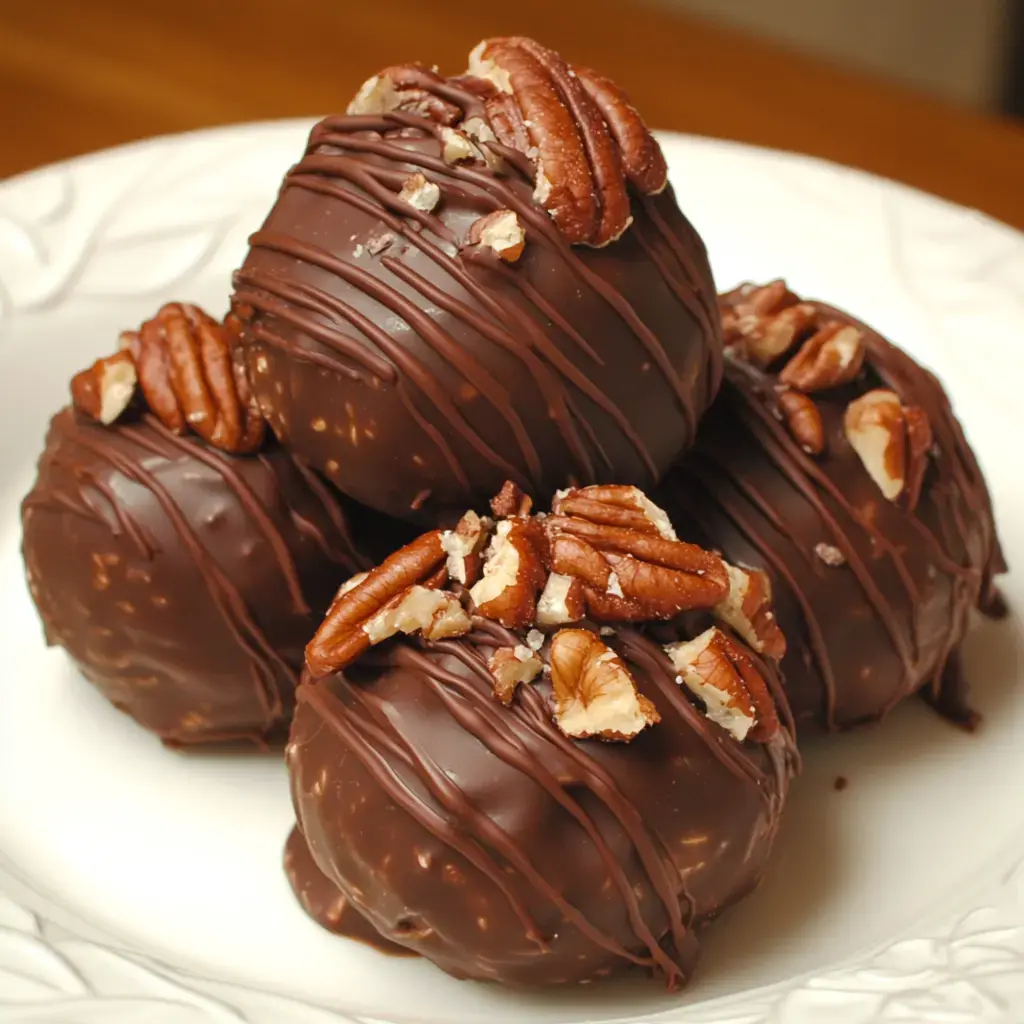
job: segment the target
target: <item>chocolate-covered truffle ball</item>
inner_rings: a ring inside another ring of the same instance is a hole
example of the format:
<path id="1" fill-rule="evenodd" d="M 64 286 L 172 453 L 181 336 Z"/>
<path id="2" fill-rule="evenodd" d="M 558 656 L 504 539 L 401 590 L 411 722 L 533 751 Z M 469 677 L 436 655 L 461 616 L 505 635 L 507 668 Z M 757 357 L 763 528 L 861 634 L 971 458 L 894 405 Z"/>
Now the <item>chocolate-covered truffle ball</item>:
<path id="1" fill-rule="evenodd" d="M 344 115 L 317 124 L 235 279 L 234 308 L 244 322 L 242 337 L 259 405 L 279 438 L 356 500 L 399 517 L 435 522 L 447 511 L 482 504 L 508 477 L 540 499 L 574 482 L 654 483 L 688 444 L 720 380 L 721 352 L 712 278 L 702 242 L 676 205 L 660 149 L 621 90 L 598 74 L 575 67 L 529 39 L 492 39 L 474 50 L 468 74 L 450 80 L 419 66 L 390 67 L 367 82 Z"/>
<path id="2" fill-rule="evenodd" d="M 781 281 L 762 287 L 746 285 L 721 299 L 728 356 L 723 392 L 703 423 L 696 448 L 670 475 L 656 497 L 680 526 L 735 564 L 763 568 L 769 574 L 779 623 L 789 646 L 781 670 L 797 724 L 841 728 L 878 719 L 903 698 L 922 687 L 950 715 L 969 725 L 957 653 L 975 607 L 996 608 L 993 577 L 1004 569 L 986 484 L 940 382 L 929 372 L 860 321 L 823 303 L 800 301 Z"/>
<path id="3" fill-rule="evenodd" d="M 29 583 L 50 644 L 61 644 L 107 698 L 170 744 L 245 738 L 262 742 L 285 729 L 294 703 L 294 689 L 305 645 L 331 599 L 338 576 L 365 565 L 348 523 L 353 504 L 338 498 L 327 485 L 276 445 L 250 457 L 232 456 L 191 437 L 178 436 L 148 413 L 136 421 L 105 426 L 67 409 L 53 418 L 33 488 L 23 503 L 23 548 Z"/>
<path id="4" fill-rule="evenodd" d="M 469 635 L 442 641 L 405 640 L 373 650 L 343 672 L 302 684 L 287 757 L 298 820 L 314 861 L 292 877 L 299 891 L 327 878 L 387 940 L 420 953 L 453 975 L 527 986 L 587 981 L 633 965 L 664 975 L 672 986 L 690 976 L 701 926 L 757 884 L 770 851 L 795 760 L 788 719 L 773 669 L 716 628 L 666 650 L 632 629 L 572 628 L 525 648 L 521 636 L 477 617 Z M 508 692 L 494 687 L 502 665 L 535 659 L 549 663 L 550 670 Z M 730 656 L 756 692 L 756 716 L 743 717 Z M 602 721 L 611 728 L 599 735 L 631 742 L 602 742 L 594 731 Z"/>

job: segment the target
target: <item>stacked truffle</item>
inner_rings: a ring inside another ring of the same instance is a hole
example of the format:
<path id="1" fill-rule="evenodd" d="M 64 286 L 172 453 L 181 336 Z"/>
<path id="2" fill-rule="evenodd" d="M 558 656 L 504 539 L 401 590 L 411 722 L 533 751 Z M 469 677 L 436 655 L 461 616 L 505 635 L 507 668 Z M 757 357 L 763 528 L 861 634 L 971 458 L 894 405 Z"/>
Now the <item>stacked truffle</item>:
<path id="1" fill-rule="evenodd" d="M 920 687 L 949 715 L 969 723 L 956 657 L 972 608 L 999 609 L 993 578 L 1004 569 L 985 483 L 938 381 L 865 325 L 820 303 L 802 301 L 781 283 L 744 287 L 717 300 L 703 243 L 677 206 L 659 146 L 618 85 L 517 36 L 484 41 L 455 79 L 413 64 L 388 68 L 365 83 L 345 114 L 318 123 L 235 277 L 230 313 L 222 324 L 193 307 L 171 303 L 72 383 L 73 407 L 56 415 L 23 516 L 28 580 L 47 632 L 112 702 L 174 746 L 242 737 L 264 743 L 284 735 L 297 820 L 284 861 L 298 899 L 325 928 L 397 952 L 422 954 L 453 975 L 519 984 L 581 983 L 638 965 L 676 985 L 690 976 L 702 929 L 762 877 L 797 763 L 795 728 L 843 727 L 874 719 Z"/>

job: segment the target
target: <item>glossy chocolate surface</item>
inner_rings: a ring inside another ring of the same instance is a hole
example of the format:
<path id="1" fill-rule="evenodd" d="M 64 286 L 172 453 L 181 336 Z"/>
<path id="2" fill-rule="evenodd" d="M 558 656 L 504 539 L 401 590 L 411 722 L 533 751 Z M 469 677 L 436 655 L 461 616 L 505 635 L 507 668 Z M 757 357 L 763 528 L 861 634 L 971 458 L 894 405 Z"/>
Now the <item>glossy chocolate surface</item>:
<path id="1" fill-rule="evenodd" d="M 260 743 L 287 729 L 304 648 L 341 578 L 364 565 L 353 535 L 372 536 L 376 529 L 369 517 L 349 527 L 353 503 L 341 501 L 326 484 L 275 445 L 261 454 L 238 458 L 208 447 L 196 438 L 175 436 L 150 416 L 124 425 L 103 427 L 65 410 L 53 418 L 35 484 L 23 504 L 23 549 L 31 588 L 50 644 L 61 644 L 106 697 L 168 743 L 182 744 L 246 738 Z"/>
<path id="2" fill-rule="evenodd" d="M 627 744 L 568 740 L 553 723 L 546 679 L 520 687 L 510 708 L 497 703 L 486 661 L 496 648 L 518 642 L 512 633 L 478 619 L 475 631 L 460 640 L 431 643 L 400 642 L 374 650 L 346 672 L 302 685 L 287 756 L 297 816 L 320 877 L 334 882 L 386 939 L 422 954 L 453 975 L 520 985 L 574 984 L 632 966 L 647 969 L 676 985 L 690 976 L 701 926 L 758 883 L 770 850 L 796 758 L 788 726 L 765 744 L 738 741 L 710 721 L 687 696 L 661 649 L 631 629 L 603 637 L 628 663 L 641 692 L 656 704 L 662 720 Z M 309 867 L 291 874 L 298 893 L 317 883 Z M 776 694 L 781 693 L 773 670 L 761 665 Z"/>
<path id="3" fill-rule="evenodd" d="M 569 482 L 653 483 L 693 439 L 699 418 L 715 394 L 721 374 L 721 347 L 712 280 L 702 241 L 677 207 L 672 190 L 632 199 L 633 223 L 619 239 L 600 249 L 568 245 L 546 212 L 533 202 L 533 167 L 519 154 L 490 143 L 507 160 L 502 171 L 478 161 L 450 165 L 442 159 L 441 125 L 400 111 L 389 115 L 330 116 L 313 129 L 306 153 L 286 177 L 280 195 L 236 276 L 234 306 L 247 323 L 243 334 L 255 393 L 276 435 L 355 499 L 396 516 L 434 522 L 451 510 L 482 505 L 510 478 L 541 502 Z M 465 244 L 471 223 L 498 207 L 515 211 L 526 232 L 525 251 L 513 265 Z M 432 212 L 417 212 L 397 197 L 403 183 L 416 171 L 440 187 L 440 202 Z M 423 84 L 472 116 L 484 116 L 479 97 L 463 87 L 427 76 Z"/>
<path id="4" fill-rule="evenodd" d="M 867 351 L 864 368 L 856 382 L 812 394 L 822 416 L 826 441 L 823 455 L 807 455 L 790 435 L 778 409 L 776 376 L 729 358 L 721 396 L 703 422 L 698 444 L 654 496 L 681 530 L 736 564 L 763 567 L 771 576 L 777 613 L 789 647 L 781 668 L 793 713 L 800 727 L 842 728 L 879 719 L 904 697 L 922 688 L 951 716 L 970 726 L 974 720 L 965 702 L 957 650 L 976 607 L 995 608 L 993 577 L 1004 569 L 986 484 L 940 382 L 929 372 L 874 331 L 839 310 L 814 303 L 831 318 L 861 327 Z M 914 512 L 884 497 L 844 435 L 843 418 L 848 402 L 877 387 L 889 388 L 927 414 L 934 438 L 919 502 Z M 839 564 L 828 565 L 818 552 L 821 544 L 835 550 Z"/>

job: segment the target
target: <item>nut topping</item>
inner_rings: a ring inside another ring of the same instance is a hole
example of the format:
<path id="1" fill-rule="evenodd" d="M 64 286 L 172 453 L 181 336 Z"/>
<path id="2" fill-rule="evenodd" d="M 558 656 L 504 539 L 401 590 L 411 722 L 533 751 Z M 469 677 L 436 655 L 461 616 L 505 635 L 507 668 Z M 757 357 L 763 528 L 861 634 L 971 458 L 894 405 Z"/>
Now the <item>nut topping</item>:
<path id="1" fill-rule="evenodd" d="M 629 741 L 645 728 L 661 720 L 653 703 L 637 691 L 635 681 L 619 656 L 593 633 L 582 629 L 559 630 L 552 639 L 550 649 L 551 679 L 555 705 L 554 718 L 560 730 L 567 736 L 579 739 L 598 737 L 606 740 Z"/>
<path id="2" fill-rule="evenodd" d="M 195 306 L 172 302 L 162 307 L 154 318 L 144 323 L 138 332 L 123 332 L 118 354 L 101 360 L 72 380 L 72 397 L 77 410 L 106 424 L 114 423 L 129 407 L 137 390 L 150 410 L 169 429 L 181 435 L 189 429 L 211 445 L 235 454 L 255 452 L 262 444 L 266 427 L 257 409 L 243 367 L 234 350 L 233 336 L 240 324 L 231 314 L 222 325 Z"/>
<path id="3" fill-rule="evenodd" d="M 446 568 L 450 578 L 468 587 L 472 587 L 480 577 L 482 569 L 482 551 L 486 543 L 491 524 L 490 520 L 483 520 L 471 509 L 462 518 L 453 531 L 446 531 L 442 537 L 442 546 L 447 556 Z"/>
<path id="4" fill-rule="evenodd" d="M 567 625 L 581 620 L 586 615 L 586 599 L 582 582 L 572 577 L 553 572 L 549 576 L 537 604 L 536 620 L 538 625 L 543 626 Z"/>
<path id="5" fill-rule="evenodd" d="M 667 513 L 648 498 L 644 492 L 634 486 L 610 485 L 593 485 L 588 487 L 568 489 L 556 493 L 551 509 L 557 514 L 582 517 L 592 522 L 635 530 L 639 532 L 656 534 L 670 541 L 677 541 L 677 536 Z"/>
<path id="6" fill-rule="evenodd" d="M 665 646 L 665 651 L 678 674 L 677 681 L 704 703 L 707 717 L 742 743 L 747 737 L 759 742 L 767 741 L 779 730 L 780 725 L 772 695 L 749 655 L 717 627 L 712 627 L 693 639 Z"/>
<path id="7" fill-rule="evenodd" d="M 490 502 L 491 509 L 496 518 L 502 519 L 515 516 L 520 517 L 525 517 L 529 515 L 533 504 L 532 498 L 525 495 L 521 489 L 513 481 L 506 481 L 499 492 Z"/>
<path id="8" fill-rule="evenodd" d="M 440 189 L 436 183 L 428 181 L 422 173 L 417 172 L 406 179 L 398 195 L 399 199 L 415 209 L 425 213 L 430 213 L 438 204 L 440 200 Z"/>
<path id="9" fill-rule="evenodd" d="M 729 585 L 725 565 L 719 557 L 698 547 L 665 537 L 662 532 L 672 529 L 634 495 L 623 495 L 633 488 L 616 489 L 610 499 L 604 488 L 587 488 L 558 495 L 554 507 L 563 511 L 575 509 L 575 515 L 555 513 L 542 520 L 549 543 L 550 568 L 556 573 L 581 581 L 588 615 L 599 622 L 623 622 L 673 618 L 683 611 L 712 607 L 727 596 Z"/>
<path id="10" fill-rule="evenodd" d="M 137 385 L 137 376 L 134 359 L 129 351 L 120 351 L 114 355 L 97 360 L 90 368 L 79 373 L 72 379 L 71 390 L 74 407 L 80 412 L 104 425 L 109 425 L 117 421 L 128 408 L 135 396 Z"/>
<path id="11" fill-rule="evenodd" d="M 519 259 L 525 248 L 526 233 L 515 213 L 511 210 L 500 209 L 491 212 L 472 223 L 467 234 L 467 243 L 471 246 L 479 246 L 491 250 L 505 262 L 514 263 Z"/>
<path id="12" fill-rule="evenodd" d="M 524 628 L 532 624 L 535 616 L 537 595 L 544 584 L 544 568 L 526 523 L 518 519 L 505 519 L 499 523 L 485 558 L 482 578 L 470 589 L 470 596 L 481 616 L 494 620 L 509 629 Z"/>
<path id="13" fill-rule="evenodd" d="M 777 660 L 782 658 L 786 651 L 786 641 L 773 613 L 771 585 L 767 573 L 760 569 L 741 568 L 725 562 L 729 580 L 729 594 L 712 609 L 716 617 L 730 626 L 757 652 Z"/>
<path id="14" fill-rule="evenodd" d="M 779 407 L 790 433 L 805 452 L 812 455 L 819 455 L 824 449 L 824 428 L 820 411 L 812 399 L 799 391 L 786 390 L 779 393 L 778 398 Z"/>
<path id="15" fill-rule="evenodd" d="M 390 556 L 356 583 L 341 588 L 318 631 L 306 647 L 306 664 L 313 676 L 319 678 L 341 670 L 371 646 L 399 631 L 409 633 L 420 631 L 430 639 L 469 632 L 471 622 L 454 595 L 436 590 L 446 582 L 445 553 L 442 544 L 442 531 L 436 530 L 422 536 Z"/>
<path id="16" fill-rule="evenodd" d="M 846 437 L 867 471 L 888 500 L 896 502 L 904 488 L 907 475 L 907 440 L 906 419 L 900 399 L 892 390 L 876 388 L 850 403 L 844 417 L 844 430 Z"/>
<path id="17" fill-rule="evenodd" d="M 779 374 L 779 381 L 805 392 L 809 392 L 836 387 L 849 382 L 856 378 L 862 368 L 865 352 L 862 332 L 854 326 L 837 323 L 830 323 L 821 326 L 819 330 L 805 341 Z"/>
<path id="18" fill-rule="evenodd" d="M 452 125 L 460 118 L 462 113 L 459 107 L 446 101 L 431 91 L 429 87 L 442 81 L 439 75 L 419 65 L 411 64 L 390 67 L 364 82 L 347 109 L 347 115 L 380 115 L 399 110 L 427 117 L 442 125 Z"/>
<path id="19" fill-rule="evenodd" d="M 499 649 L 488 659 L 488 667 L 494 680 L 494 696 L 503 704 L 507 706 L 511 705 L 516 689 L 520 683 L 531 683 L 540 673 L 544 665 L 537 654 L 527 646 L 518 645 Z"/>
<path id="20" fill-rule="evenodd" d="M 447 127 L 441 127 L 441 138 L 443 143 L 442 156 L 445 163 L 452 165 L 468 160 L 474 160 L 480 155 L 477 149 L 461 131 Z"/>

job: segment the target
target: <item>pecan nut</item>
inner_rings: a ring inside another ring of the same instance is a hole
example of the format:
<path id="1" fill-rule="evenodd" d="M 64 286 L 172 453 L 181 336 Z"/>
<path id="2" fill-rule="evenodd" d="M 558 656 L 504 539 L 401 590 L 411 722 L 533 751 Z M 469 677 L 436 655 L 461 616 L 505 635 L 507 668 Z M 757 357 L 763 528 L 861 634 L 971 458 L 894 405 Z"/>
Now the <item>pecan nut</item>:
<path id="1" fill-rule="evenodd" d="M 121 351 L 113 355 L 99 359 L 90 367 L 75 375 L 71 382 L 72 401 L 76 410 L 104 425 L 113 424 L 128 410 L 136 394 L 138 380 L 134 360 L 129 352 Z"/>
<path id="2" fill-rule="evenodd" d="M 491 500 L 490 505 L 493 514 L 500 519 L 512 517 L 525 517 L 529 515 L 533 505 L 532 498 L 524 494 L 520 487 L 510 480 L 505 482 L 498 494 Z"/>
<path id="3" fill-rule="evenodd" d="M 799 391 L 786 390 L 779 393 L 778 398 L 779 407 L 787 427 L 791 435 L 805 452 L 812 455 L 821 454 L 824 449 L 824 428 L 820 410 L 811 398 Z"/>
<path id="4" fill-rule="evenodd" d="M 312 675 L 319 678 L 343 669 L 370 647 L 399 632 L 410 634 L 418 631 L 431 640 L 464 634 L 471 628 L 470 619 L 455 596 L 439 589 L 447 580 L 441 530 L 425 534 L 390 556 L 372 571 L 355 577 L 342 587 L 318 630 L 306 648 L 306 664 Z"/>
<path id="5" fill-rule="evenodd" d="M 889 502 L 901 500 L 913 512 L 919 500 L 929 451 L 932 444 L 932 432 L 927 415 L 920 407 L 904 405 L 896 393 L 884 388 L 870 391 L 850 403 L 844 415 L 844 434 L 868 473 Z"/>
<path id="6" fill-rule="evenodd" d="M 729 580 L 729 594 L 712 609 L 716 617 L 734 629 L 750 647 L 759 653 L 779 661 L 786 653 L 786 641 L 774 614 L 770 579 L 764 570 L 739 567 L 726 563 Z"/>
<path id="7" fill-rule="evenodd" d="M 817 312 L 811 304 L 800 303 L 796 295 L 789 291 L 784 281 L 780 279 L 763 286 L 747 284 L 720 299 L 723 339 L 726 348 L 764 369 L 789 352 L 799 338 L 807 335 L 816 322 Z"/>
<path id="8" fill-rule="evenodd" d="M 517 517 L 503 520 L 498 524 L 485 558 L 482 576 L 469 592 L 478 614 L 511 629 L 525 628 L 533 624 L 535 617 L 537 596 L 545 582 L 544 566 L 529 522 Z"/>
<path id="9" fill-rule="evenodd" d="M 462 116 L 462 109 L 437 95 L 432 88 L 443 81 L 437 73 L 417 64 L 391 66 L 364 82 L 347 108 L 347 115 L 381 115 L 399 111 L 426 117 L 444 126 L 454 125 Z"/>
<path id="10" fill-rule="evenodd" d="M 610 501 L 605 488 L 582 488 L 560 493 L 553 506 L 556 511 L 542 521 L 548 540 L 548 558 L 552 572 L 580 581 L 589 617 L 602 622 L 623 622 L 673 618 L 682 612 L 700 608 L 710 608 L 726 597 L 730 586 L 724 561 L 697 546 L 671 539 L 662 532 L 672 529 L 660 509 L 650 513 L 632 497 L 630 508 L 620 492 Z M 613 525 L 625 516 L 633 525 Z"/>
<path id="11" fill-rule="evenodd" d="M 810 337 L 803 342 L 800 348 L 789 360 L 779 375 L 780 382 L 805 392 L 809 392 L 837 387 L 854 380 L 860 372 L 864 360 L 865 350 L 862 332 L 853 325 L 831 322 L 824 324 Z"/>
<path id="12" fill-rule="evenodd" d="M 516 214 L 512 210 L 498 209 L 478 219 L 471 224 L 466 239 L 467 244 L 489 250 L 502 260 L 509 263 L 514 263 L 519 259 L 525 249 L 526 233 Z"/>
<path id="13" fill-rule="evenodd" d="M 470 509 L 460 520 L 454 530 L 445 532 L 442 536 L 442 546 L 447 556 L 446 566 L 449 578 L 467 587 L 472 587 L 480 578 L 483 561 L 483 550 L 488 540 L 491 521 L 482 519 Z"/>
<path id="14" fill-rule="evenodd" d="M 135 363 L 139 389 L 149 409 L 169 429 L 181 435 L 190 429 L 211 445 L 235 454 L 257 451 L 264 441 L 265 424 L 256 405 L 234 341 L 241 324 L 232 314 L 221 324 L 194 305 L 169 303 L 137 331 L 122 334 L 122 352 L 128 352 Z"/>
<path id="15" fill-rule="evenodd" d="M 635 681 L 621 658 L 592 632 L 581 629 L 568 629 L 557 632 L 552 639 L 549 653 L 554 704 L 554 719 L 559 729 L 567 736 L 578 739 L 594 737 L 612 741 L 629 741 L 644 729 L 660 721 L 660 715 L 651 701 L 638 692 Z"/>
<path id="16" fill-rule="evenodd" d="M 504 706 L 510 706 L 518 685 L 531 683 L 542 670 L 543 664 L 537 653 L 528 646 L 518 645 L 512 647 L 499 648 L 488 660 L 488 668 L 492 676 L 495 696 Z"/>
<path id="17" fill-rule="evenodd" d="M 749 654 L 717 627 L 712 627 L 691 640 L 667 645 L 665 651 L 678 675 L 677 681 L 703 702 L 708 719 L 725 729 L 739 742 L 749 739 L 758 742 L 766 742 L 780 730 L 780 723 L 772 694 Z"/>
<path id="18" fill-rule="evenodd" d="M 534 199 L 547 210 L 569 242 L 600 246 L 619 238 L 632 222 L 627 181 L 646 192 L 659 192 L 667 181 L 659 146 L 623 93 L 605 78 L 570 67 L 559 55 L 522 36 L 484 40 L 470 55 L 469 74 L 492 83 L 493 90 L 484 101 L 488 122 L 500 143 L 533 159 L 536 166 Z"/>

